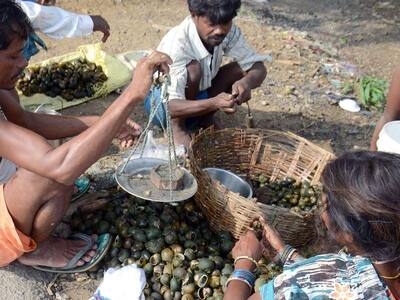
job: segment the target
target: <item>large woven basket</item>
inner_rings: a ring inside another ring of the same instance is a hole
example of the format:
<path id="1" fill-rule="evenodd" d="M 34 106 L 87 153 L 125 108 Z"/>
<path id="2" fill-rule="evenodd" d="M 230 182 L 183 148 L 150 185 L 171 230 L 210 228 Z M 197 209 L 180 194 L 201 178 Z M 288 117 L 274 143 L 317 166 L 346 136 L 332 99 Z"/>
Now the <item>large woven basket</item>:
<path id="1" fill-rule="evenodd" d="M 216 130 L 212 127 L 202 131 L 193 138 L 189 151 L 191 169 L 198 182 L 198 191 L 194 199 L 208 219 L 212 228 L 231 232 L 237 238 L 247 230 L 255 217 L 262 215 L 276 228 L 286 242 L 296 246 L 304 245 L 314 237 L 316 232 L 314 223 L 315 217 L 312 213 L 304 214 L 296 214 L 287 209 L 258 203 L 255 198 L 246 199 L 238 194 L 230 192 L 218 182 L 212 181 L 208 175 L 203 169 L 207 167 L 215 167 L 229 170 L 247 180 L 256 178 L 261 174 L 272 181 L 290 176 L 298 180 L 306 180 L 314 185 L 318 185 L 321 173 L 328 161 L 334 157 L 331 153 L 292 133 L 269 130 L 253 129 L 232 129 Z"/>

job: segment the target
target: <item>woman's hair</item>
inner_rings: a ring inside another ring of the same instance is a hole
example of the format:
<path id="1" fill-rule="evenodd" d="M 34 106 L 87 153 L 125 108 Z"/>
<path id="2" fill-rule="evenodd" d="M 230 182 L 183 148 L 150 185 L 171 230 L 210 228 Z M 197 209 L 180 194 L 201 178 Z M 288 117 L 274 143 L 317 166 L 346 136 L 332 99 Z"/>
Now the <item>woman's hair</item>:
<path id="1" fill-rule="evenodd" d="M 206 16 L 214 24 L 225 24 L 230 22 L 236 16 L 239 9 L 241 5 L 241 0 L 187 0 L 189 9 L 190 12 L 198 16 Z"/>
<path id="2" fill-rule="evenodd" d="M 366 256 L 375 261 L 392 261 L 400 258 L 400 155 L 378 152 L 361 151 L 361 152 L 346 153 L 328 164 L 322 174 L 322 182 L 328 201 L 327 211 L 331 229 L 335 232 L 343 232 L 349 234 L 358 248 L 363 251 L 362 255 Z"/>
<path id="3" fill-rule="evenodd" d="M 13 0 L 1 0 L 0 3 L 0 50 L 7 49 L 11 42 L 16 36 L 25 40 L 26 40 L 31 32 L 33 31 L 29 18 L 27 16 L 18 4 Z"/>

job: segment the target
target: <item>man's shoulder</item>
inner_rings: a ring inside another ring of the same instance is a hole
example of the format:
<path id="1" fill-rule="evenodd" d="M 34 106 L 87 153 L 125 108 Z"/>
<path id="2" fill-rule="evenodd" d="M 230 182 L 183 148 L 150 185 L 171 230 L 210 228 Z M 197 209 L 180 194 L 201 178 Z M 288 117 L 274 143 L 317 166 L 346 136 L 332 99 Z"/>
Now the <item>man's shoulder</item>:
<path id="1" fill-rule="evenodd" d="M 174 47 L 178 45 L 183 44 L 189 39 L 189 34 L 190 20 L 186 17 L 180 24 L 176 26 L 169 30 L 165 36 L 161 39 L 160 46 L 162 46 L 169 45 Z M 173 45 L 170 44 L 172 43 Z"/>
<path id="2" fill-rule="evenodd" d="M 16 91 L 17 90 L 10 90 L 0 89 L 0 106 L 3 111 L 8 111 L 19 112 L 23 110 L 21 106 L 19 96 Z"/>
<path id="3" fill-rule="evenodd" d="M 159 51 L 166 53 L 171 56 L 174 61 L 178 59 L 187 54 L 187 50 L 191 47 L 190 29 L 191 23 L 190 25 L 191 20 L 190 17 L 187 17 L 178 25 L 169 30 L 169 31 L 162 39 L 157 49 Z"/>
<path id="4" fill-rule="evenodd" d="M 240 29 L 237 25 L 233 24 L 232 25 L 231 29 L 224 40 L 222 47 L 229 47 L 229 45 L 236 44 L 243 35 Z"/>

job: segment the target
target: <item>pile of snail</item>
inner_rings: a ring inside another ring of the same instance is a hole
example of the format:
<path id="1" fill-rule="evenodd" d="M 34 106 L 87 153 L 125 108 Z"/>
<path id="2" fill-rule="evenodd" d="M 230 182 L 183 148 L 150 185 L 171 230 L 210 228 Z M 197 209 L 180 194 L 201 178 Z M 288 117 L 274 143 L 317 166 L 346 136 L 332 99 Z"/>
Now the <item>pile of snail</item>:
<path id="1" fill-rule="evenodd" d="M 23 74 L 17 85 L 22 94 L 28 97 L 38 93 L 44 94 L 50 97 L 60 96 L 68 101 L 75 99 L 79 99 L 87 97 L 92 97 L 108 78 L 104 72 L 101 66 L 82 58 L 62 63 L 54 63 L 44 66 L 36 66 L 28 68 Z"/>
<path id="2" fill-rule="evenodd" d="M 181 299 L 185 300 L 196 299 L 223 299 L 225 284 L 233 270 L 233 260 L 230 253 L 235 242 L 230 234 L 226 232 L 220 232 L 216 233 L 210 230 L 208 223 L 194 203 L 190 200 L 175 206 L 133 198 L 121 192 L 114 192 L 113 200 L 100 209 L 87 213 L 78 210 L 71 216 L 70 225 L 74 231 L 90 234 L 112 233 L 115 237 L 112 247 L 102 262 L 89 272 L 89 276 L 100 279 L 109 267 L 117 268 L 131 264 L 135 264 L 144 269 L 147 279 L 147 284 L 144 290 L 145 299 Z M 262 259 L 258 271 L 256 289 L 281 272 L 278 267 Z"/>
<path id="3" fill-rule="evenodd" d="M 291 209 L 294 213 L 309 212 L 316 208 L 321 192 L 321 188 L 317 186 L 312 186 L 308 181 L 298 182 L 294 179 L 289 177 L 283 180 L 270 182 L 262 175 L 259 175 L 254 184 L 256 189 L 255 196 L 258 200 L 260 202 L 270 205 L 277 205 L 277 206 Z"/>

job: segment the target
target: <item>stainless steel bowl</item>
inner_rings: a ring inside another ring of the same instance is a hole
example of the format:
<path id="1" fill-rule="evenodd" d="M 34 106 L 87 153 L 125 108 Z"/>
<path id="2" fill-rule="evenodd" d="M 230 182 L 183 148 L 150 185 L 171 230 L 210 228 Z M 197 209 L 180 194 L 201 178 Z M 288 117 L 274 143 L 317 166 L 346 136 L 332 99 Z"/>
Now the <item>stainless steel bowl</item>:
<path id="1" fill-rule="evenodd" d="M 244 180 L 235 174 L 229 171 L 223 169 L 217 168 L 207 168 L 203 169 L 208 173 L 211 179 L 218 181 L 223 185 L 229 190 L 235 193 L 238 193 L 245 198 L 249 199 L 253 197 L 253 192 L 251 186 Z"/>

